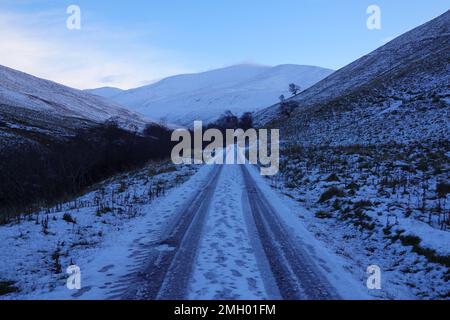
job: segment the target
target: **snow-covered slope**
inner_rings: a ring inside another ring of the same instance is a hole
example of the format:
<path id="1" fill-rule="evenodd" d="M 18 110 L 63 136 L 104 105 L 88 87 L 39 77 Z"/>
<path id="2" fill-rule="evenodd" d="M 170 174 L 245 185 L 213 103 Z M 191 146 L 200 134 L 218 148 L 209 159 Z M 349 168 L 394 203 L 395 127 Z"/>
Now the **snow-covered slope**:
<path id="1" fill-rule="evenodd" d="M 200 73 L 183 75 L 167 78 L 154 84 L 130 90 L 108 97 L 117 102 L 154 119 L 164 118 L 169 122 L 184 125 L 192 125 L 194 120 L 201 120 L 208 122 L 217 119 L 225 110 L 230 110 L 235 113 L 240 114 L 247 111 L 256 111 L 263 107 L 276 102 L 282 93 L 289 97 L 288 87 L 289 83 L 295 83 L 303 88 L 309 87 L 332 73 L 332 70 L 309 66 L 289 65 L 282 65 L 274 67 L 246 64 Z M 92 93 L 109 95 L 110 91 L 93 90 Z"/>
<path id="2" fill-rule="evenodd" d="M 76 118 L 85 119 L 97 122 L 103 122 L 114 117 L 124 127 L 143 127 L 147 120 L 144 117 L 126 109 L 101 97 L 82 91 L 70 88 L 47 80 L 41 79 L 0 65 L 0 104 L 9 106 L 14 113 L 14 107 L 30 109 L 36 111 L 48 112 L 53 115 Z"/>
<path id="3" fill-rule="evenodd" d="M 280 175 L 272 178 L 272 184 L 313 213 L 297 213 L 314 234 L 340 255 L 351 260 L 348 269 L 360 272 L 361 278 L 365 280 L 363 273 L 369 265 L 379 266 L 382 271 L 382 288 L 371 292 L 384 295 L 383 299 L 448 299 L 449 295 L 450 225 L 449 208 L 450 198 L 449 189 L 450 130 L 450 11 L 441 16 L 395 39 L 386 45 L 343 68 L 291 100 L 289 106 L 298 106 L 290 116 L 283 115 L 278 104 L 258 113 L 255 118 L 260 124 L 280 129 L 283 141 L 280 153 Z"/>
<path id="4" fill-rule="evenodd" d="M 448 139 L 450 132 L 449 114 L 450 98 L 450 10 L 439 17 L 397 38 L 380 48 L 336 72 L 291 100 L 298 102 L 299 106 L 289 120 L 280 115 L 279 105 L 275 105 L 258 113 L 257 120 L 262 124 L 269 124 L 284 129 L 284 134 L 306 143 L 319 144 L 385 143 L 391 141 L 402 142 L 431 139 Z"/>
<path id="5" fill-rule="evenodd" d="M 112 87 L 102 87 L 100 88 L 83 90 L 86 92 L 97 95 L 102 97 L 109 98 L 113 97 L 123 92 L 124 90 L 118 88 Z"/>

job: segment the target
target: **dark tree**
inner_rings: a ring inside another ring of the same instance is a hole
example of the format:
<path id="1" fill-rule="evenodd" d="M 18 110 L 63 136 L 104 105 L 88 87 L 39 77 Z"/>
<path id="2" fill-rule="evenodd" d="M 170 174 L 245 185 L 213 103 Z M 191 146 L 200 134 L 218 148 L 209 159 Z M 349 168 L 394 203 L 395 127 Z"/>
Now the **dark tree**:
<path id="1" fill-rule="evenodd" d="M 216 128 L 223 131 L 223 130 L 230 129 L 235 129 L 238 127 L 239 123 L 239 118 L 236 116 L 230 111 L 226 111 L 223 115 L 220 116 L 218 120 L 211 124 L 209 127 L 214 128 Z"/>
<path id="2" fill-rule="evenodd" d="M 253 116 L 251 112 L 246 112 L 240 117 L 239 122 L 239 128 L 244 129 L 242 130 L 247 130 L 253 127 Z"/>
<path id="3" fill-rule="evenodd" d="M 0 224 L 8 222 L 15 212 L 32 212 L 37 208 L 51 205 L 59 201 L 76 196 L 87 187 L 112 175 L 144 165 L 149 159 L 160 159 L 168 157 L 171 151 L 170 130 L 159 126 L 148 126 L 146 131 L 154 137 L 145 137 L 120 128 L 114 120 L 97 126 L 78 130 L 75 136 L 64 140 L 50 140 L 45 136 L 38 133 L 40 141 L 46 139 L 50 141 L 44 146 L 31 145 L 20 148 L 11 147 L 2 149 L 0 156 L 0 207 Z"/>
<path id="4" fill-rule="evenodd" d="M 301 90 L 300 86 L 297 85 L 293 83 L 292 82 L 289 86 L 289 90 L 292 94 L 292 95 L 296 96 L 297 95 L 301 92 Z"/>

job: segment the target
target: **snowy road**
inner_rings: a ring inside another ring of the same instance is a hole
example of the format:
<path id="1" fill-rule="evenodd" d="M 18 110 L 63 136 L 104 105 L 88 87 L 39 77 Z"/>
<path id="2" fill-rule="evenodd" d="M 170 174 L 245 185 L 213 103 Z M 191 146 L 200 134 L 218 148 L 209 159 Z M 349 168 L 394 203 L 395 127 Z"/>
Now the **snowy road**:
<path id="1" fill-rule="evenodd" d="M 283 299 L 288 300 L 298 300 L 302 299 L 319 300 L 337 299 L 339 298 L 325 278 L 321 275 L 314 263 L 308 255 L 307 252 L 294 242 L 290 234 L 277 214 L 275 210 L 250 174 L 246 166 L 241 166 L 247 192 L 247 197 L 253 221 L 256 227 L 263 250 L 266 256 L 280 293 Z"/>
<path id="2" fill-rule="evenodd" d="M 333 267 L 324 267 L 326 258 L 318 257 L 310 242 L 307 248 L 302 248 L 302 243 L 280 216 L 277 206 L 276 195 L 267 194 L 267 185 L 264 190 L 259 187 L 264 182 L 250 173 L 254 168 L 247 166 L 225 165 L 213 166 L 204 186 L 192 191 L 192 197 L 187 201 L 160 240 L 152 244 L 151 252 L 143 267 L 131 281 L 131 284 L 122 299 L 291 299 L 338 299 L 342 297 L 336 288 L 336 281 L 332 285 L 324 271 Z"/>
<path id="3" fill-rule="evenodd" d="M 152 244 L 151 253 L 146 263 L 146 267 L 138 273 L 138 276 L 123 298 L 126 299 L 183 299 L 186 295 L 187 284 L 190 278 L 191 267 L 195 259 L 199 240 L 201 236 L 201 232 L 217 183 L 217 182 L 223 167 L 217 166 L 212 171 L 208 177 L 208 182 L 199 193 L 194 193 L 193 197 L 189 199 L 184 207 L 167 229 L 160 240 Z"/>

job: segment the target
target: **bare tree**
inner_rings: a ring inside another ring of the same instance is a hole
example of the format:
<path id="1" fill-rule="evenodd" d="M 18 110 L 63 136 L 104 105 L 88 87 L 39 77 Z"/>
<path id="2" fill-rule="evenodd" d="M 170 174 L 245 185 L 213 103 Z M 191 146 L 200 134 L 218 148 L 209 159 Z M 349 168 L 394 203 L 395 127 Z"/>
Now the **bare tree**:
<path id="1" fill-rule="evenodd" d="M 292 94 L 294 96 L 298 95 L 301 91 L 301 87 L 295 84 L 296 83 L 291 83 L 289 86 L 289 90 Z"/>

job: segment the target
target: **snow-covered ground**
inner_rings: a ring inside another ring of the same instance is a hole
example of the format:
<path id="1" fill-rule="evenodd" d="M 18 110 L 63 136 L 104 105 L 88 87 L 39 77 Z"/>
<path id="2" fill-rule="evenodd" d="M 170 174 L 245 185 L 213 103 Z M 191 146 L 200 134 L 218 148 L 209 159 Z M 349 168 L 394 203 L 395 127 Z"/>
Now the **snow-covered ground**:
<path id="1" fill-rule="evenodd" d="M 346 259 L 348 271 L 363 279 L 362 268 L 372 264 L 381 267 L 383 278 L 383 289 L 378 293 L 382 298 L 397 299 L 448 299 L 450 292 L 450 239 L 449 224 L 450 220 L 449 195 L 439 189 L 448 188 L 448 158 L 445 154 L 445 145 L 436 144 L 428 147 L 414 146 L 355 147 L 299 149 L 292 153 L 285 150 L 282 164 L 281 175 L 270 180 L 272 186 L 306 209 L 297 215 L 313 234 L 336 253 Z M 437 155 L 427 158 L 426 167 L 423 160 L 427 151 Z M 398 161 L 391 161 L 396 156 Z"/>
<path id="2" fill-rule="evenodd" d="M 98 188 L 75 200 L 29 217 L 21 222 L 0 227 L 0 281 L 10 281 L 21 291 L 0 297 L 4 299 L 110 299 L 119 298 L 130 283 L 129 275 L 143 267 L 148 258 L 148 248 L 158 240 L 188 199 L 205 185 L 212 168 L 209 164 L 202 167 L 163 165 L 159 164 L 105 181 Z M 305 188 L 286 188 L 283 179 L 267 179 L 260 176 L 257 168 L 248 168 L 251 175 L 265 197 L 275 209 L 293 242 L 307 253 L 319 273 L 323 275 L 339 296 L 345 299 L 393 299 L 444 298 L 450 284 L 444 280 L 448 268 L 439 264 L 430 262 L 401 243 L 385 237 L 385 215 L 379 215 L 389 203 L 380 204 L 380 209 L 366 212 L 375 225 L 375 233 L 369 224 L 364 228 L 350 221 L 317 214 L 319 210 L 329 210 L 327 202 L 317 204 L 317 198 L 323 190 L 331 186 L 339 186 L 339 182 L 327 181 L 319 172 L 308 176 L 312 183 L 305 182 Z M 246 201 L 246 189 L 240 165 L 224 165 L 205 222 L 190 281 L 188 299 L 278 299 L 280 295 L 272 276 Z M 434 228 L 419 220 L 399 216 L 392 221 L 390 232 L 394 235 L 397 230 L 405 230 L 400 236 L 413 235 L 423 237 L 422 245 L 442 255 L 448 253 L 450 241 L 449 233 Z M 65 268 L 73 263 L 81 268 L 82 290 L 73 291 L 67 289 Z M 382 290 L 370 290 L 366 288 L 367 267 L 378 264 L 382 273 Z M 357 194 L 352 200 L 364 199 Z"/>
<path id="3" fill-rule="evenodd" d="M 114 288 L 120 283 L 121 277 L 128 274 L 138 264 L 136 252 L 144 242 L 154 240 L 188 194 L 202 182 L 210 168 L 203 167 L 194 178 L 183 184 L 199 168 L 190 166 L 175 167 L 170 164 L 151 164 L 146 169 L 116 177 L 99 185 L 97 189 L 75 200 L 40 213 L 32 215 L 18 223 L 0 226 L 0 281 L 12 281 L 20 291 L 6 296 L 0 296 L 0 299 L 103 299 L 114 295 Z M 68 276 L 65 272 L 67 267 L 73 264 L 81 267 L 82 291 L 71 291 L 66 288 L 66 281 Z M 69 214 L 75 223 L 69 222 L 63 219 L 65 214 Z M 48 218 L 48 228 L 44 227 Z"/>
<path id="4" fill-rule="evenodd" d="M 97 189 L 74 201 L 57 207 L 21 222 L 0 227 L 0 240 L 4 247 L 0 254 L 0 280 L 13 282 L 21 291 L 3 297 L 3 299 L 94 299 L 117 298 L 126 286 L 125 277 L 142 266 L 146 259 L 146 247 L 157 239 L 183 203 L 206 182 L 211 166 L 206 165 L 200 168 L 180 167 L 175 171 L 162 169 L 170 172 L 159 174 L 148 176 L 147 171 L 140 171 L 107 181 Z M 203 233 L 191 281 L 189 299 L 256 299 L 279 298 L 279 294 L 263 263 L 262 250 L 254 245 L 258 235 L 249 224 L 248 213 L 242 199 L 244 192 L 242 174 L 238 165 L 225 165 L 219 180 Z M 286 222 L 293 228 L 300 245 L 305 246 L 320 268 L 343 298 L 369 298 L 364 281 L 360 282 L 342 268 L 342 260 L 330 253 L 298 224 L 301 220 L 293 219 L 293 210 L 299 209 L 292 200 L 283 200 L 253 171 L 255 177 L 266 195 L 281 212 Z M 67 289 L 65 268 L 73 263 L 81 267 L 82 289 L 75 292 Z M 163 181 L 168 182 L 166 194 L 152 199 L 148 193 Z M 71 222 L 63 219 L 63 214 L 69 214 L 76 222 Z M 196 172 L 188 181 L 178 186 L 174 186 Z M 48 216 L 48 227 L 44 224 Z"/>
<path id="5" fill-rule="evenodd" d="M 383 290 L 378 293 L 384 298 L 445 299 L 450 298 L 450 232 L 449 183 L 450 179 L 449 154 L 450 119 L 449 114 L 449 32 L 450 10 L 437 18 L 402 35 L 376 50 L 346 66 L 290 100 L 296 108 L 289 116 L 281 112 L 280 105 L 270 107 L 256 114 L 256 123 L 280 129 L 284 147 L 281 164 L 281 174 L 270 182 L 309 210 L 299 215 L 309 230 L 328 247 L 348 261 L 349 270 L 360 278 L 363 267 L 372 264 L 380 266 L 383 274 Z"/>
<path id="6" fill-rule="evenodd" d="M 290 236 L 294 238 L 296 245 L 304 249 L 322 274 L 336 291 L 338 295 L 341 299 L 354 300 L 362 300 L 381 299 L 386 296 L 376 290 L 370 290 L 366 287 L 368 278 L 367 269 L 370 265 L 360 265 L 355 268 L 351 269 L 353 261 L 333 250 L 334 247 L 324 243 L 321 239 L 317 238 L 314 233 L 308 230 L 308 221 L 305 221 L 305 216 L 312 215 L 310 211 L 296 201 L 286 195 L 275 188 L 272 188 L 267 178 L 263 178 L 255 168 L 250 168 L 249 171 L 256 183 L 275 210 L 286 226 Z"/>
<path id="7" fill-rule="evenodd" d="M 253 234 L 249 232 L 246 221 L 242 203 L 243 183 L 239 166 L 227 166 L 219 179 L 216 191 L 207 220 L 203 237 L 200 244 L 199 253 L 194 271 L 190 289 L 191 294 L 189 298 L 198 300 L 209 299 L 238 299 L 251 300 L 268 298 L 264 286 L 263 277 L 259 269 L 255 251 L 252 246 L 251 238 Z"/>

